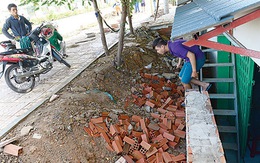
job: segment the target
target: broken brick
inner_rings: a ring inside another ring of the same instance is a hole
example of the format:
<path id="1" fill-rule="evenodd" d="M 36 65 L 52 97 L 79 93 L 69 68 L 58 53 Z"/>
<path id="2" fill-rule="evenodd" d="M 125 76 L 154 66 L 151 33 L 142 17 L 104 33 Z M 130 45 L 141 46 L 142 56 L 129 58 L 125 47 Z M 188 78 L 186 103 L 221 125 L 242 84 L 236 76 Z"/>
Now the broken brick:
<path id="1" fill-rule="evenodd" d="M 178 130 L 183 130 L 185 126 L 182 124 L 180 124 L 177 129 Z"/>
<path id="2" fill-rule="evenodd" d="M 146 158 L 142 158 L 138 160 L 137 159 L 136 163 L 146 163 L 148 162 L 144 159 Z"/>
<path id="3" fill-rule="evenodd" d="M 142 134 L 141 136 L 142 140 L 148 143 L 148 141 L 149 143 L 148 138 L 146 134 Z"/>
<path id="4" fill-rule="evenodd" d="M 175 113 L 176 117 L 178 117 L 182 118 L 186 116 L 185 112 L 183 111 L 177 110 Z"/>
<path id="5" fill-rule="evenodd" d="M 123 142 L 120 136 L 118 135 L 117 134 L 114 138 L 114 140 L 118 141 L 119 142 L 121 146 L 123 146 Z"/>
<path id="6" fill-rule="evenodd" d="M 18 156 L 23 152 L 23 148 L 15 145 L 13 144 L 9 144 L 5 146 L 4 147 L 3 152 L 14 156 Z"/>
<path id="7" fill-rule="evenodd" d="M 120 129 L 115 125 L 110 125 L 110 131 L 111 135 L 119 134 L 120 133 Z"/>
<path id="8" fill-rule="evenodd" d="M 160 108 L 158 108 L 157 111 L 163 114 L 166 114 L 167 112 L 167 110 Z"/>
<path id="9" fill-rule="evenodd" d="M 164 144 L 162 147 L 163 151 L 165 151 L 170 147 L 166 144 Z"/>

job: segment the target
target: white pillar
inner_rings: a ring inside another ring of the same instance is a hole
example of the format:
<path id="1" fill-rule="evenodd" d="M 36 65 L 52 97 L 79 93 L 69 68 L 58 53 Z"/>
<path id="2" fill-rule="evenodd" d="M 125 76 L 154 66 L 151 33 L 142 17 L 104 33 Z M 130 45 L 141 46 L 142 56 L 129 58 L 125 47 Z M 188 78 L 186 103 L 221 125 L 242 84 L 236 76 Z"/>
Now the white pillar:
<path id="1" fill-rule="evenodd" d="M 164 0 L 164 14 L 168 14 L 169 12 L 169 4 L 168 0 Z"/>

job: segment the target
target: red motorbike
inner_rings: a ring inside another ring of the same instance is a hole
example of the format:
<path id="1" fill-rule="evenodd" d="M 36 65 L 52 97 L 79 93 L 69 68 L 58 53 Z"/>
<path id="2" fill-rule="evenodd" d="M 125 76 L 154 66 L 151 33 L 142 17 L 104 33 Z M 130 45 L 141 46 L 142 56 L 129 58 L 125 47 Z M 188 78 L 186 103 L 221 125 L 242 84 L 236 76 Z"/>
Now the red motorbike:
<path id="1" fill-rule="evenodd" d="M 33 30 L 29 36 L 29 38 L 33 44 L 33 48 L 21 49 L 15 49 L 7 51 L 0 53 L 0 79 L 5 73 L 5 80 L 8 86 L 14 91 L 20 93 L 25 93 L 29 92 L 34 88 L 35 84 L 35 78 L 40 78 L 40 75 L 49 72 L 53 68 L 53 64 L 54 60 L 56 60 L 70 68 L 70 64 L 65 61 L 60 53 L 54 47 L 50 45 L 50 42 L 46 38 L 41 36 L 42 30 L 47 27 L 42 24 L 42 25 Z M 6 68 L 8 64 L 9 68 Z"/>

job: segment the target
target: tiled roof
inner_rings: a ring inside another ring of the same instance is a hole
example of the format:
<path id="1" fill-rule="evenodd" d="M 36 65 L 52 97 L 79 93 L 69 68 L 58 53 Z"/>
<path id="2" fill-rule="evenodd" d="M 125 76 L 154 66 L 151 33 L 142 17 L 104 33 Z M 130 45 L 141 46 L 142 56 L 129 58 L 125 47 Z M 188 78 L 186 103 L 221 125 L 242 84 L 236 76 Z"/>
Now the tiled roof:
<path id="1" fill-rule="evenodd" d="M 172 28 L 171 39 L 182 37 L 186 35 L 193 34 L 200 31 L 210 28 L 223 23 L 231 21 L 234 17 L 234 14 L 252 9 L 256 9 L 256 8 L 260 7 L 260 0 L 192 0 L 194 1 L 185 5 L 177 7 Z"/>

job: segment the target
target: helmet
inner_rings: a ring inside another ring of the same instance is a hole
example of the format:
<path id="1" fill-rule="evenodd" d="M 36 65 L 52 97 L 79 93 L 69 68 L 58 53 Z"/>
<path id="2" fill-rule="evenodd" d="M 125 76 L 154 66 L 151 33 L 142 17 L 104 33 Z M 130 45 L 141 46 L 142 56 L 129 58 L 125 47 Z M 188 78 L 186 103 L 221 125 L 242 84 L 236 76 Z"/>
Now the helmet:
<path id="1" fill-rule="evenodd" d="M 51 37 L 53 33 L 53 29 L 46 27 L 48 28 L 42 28 L 41 32 L 42 36 L 47 37 Z"/>

